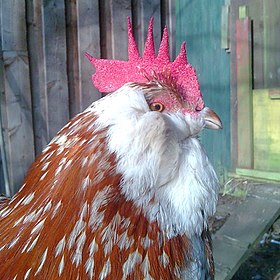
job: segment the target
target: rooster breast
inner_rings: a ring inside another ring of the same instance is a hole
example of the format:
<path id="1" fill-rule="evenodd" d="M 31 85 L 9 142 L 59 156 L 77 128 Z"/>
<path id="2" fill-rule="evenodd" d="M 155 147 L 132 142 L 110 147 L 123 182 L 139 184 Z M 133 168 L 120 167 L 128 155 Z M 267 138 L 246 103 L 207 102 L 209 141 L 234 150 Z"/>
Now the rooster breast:
<path id="1" fill-rule="evenodd" d="M 114 108 L 104 114 L 105 110 L 100 105 L 99 109 L 104 113 L 98 118 L 99 127 L 108 127 L 108 149 L 117 156 L 117 172 L 122 174 L 121 190 L 125 197 L 144 209 L 151 220 L 155 220 L 172 236 L 172 228 L 176 233 L 201 234 L 206 218 L 214 213 L 219 185 L 216 175 L 197 137 L 197 131 L 203 128 L 201 120 L 195 117 L 187 119 L 179 114 L 164 114 L 150 111 L 142 92 L 133 90 L 129 87 L 123 87 L 120 92 L 110 96 Z M 200 214 L 202 209 L 204 214 Z"/>
<path id="2" fill-rule="evenodd" d="M 20 191 L 2 207 L 0 222 L 0 276 L 4 279 L 176 279 L 204 279 L 210 268 L 211 257 L 210 242 L 207 234 L 207 217 L 213 213 L 217 197 L 218 185 L 216 176 L 198 140 L 191 135 L 194 127 L 203 128 L 198 119 L 190 119 L 190 123 L 185 123 L 181 116 L 151 112 L 142 91 L 126 85 L 116 92 L 96 102 L 85 111 L 72 120 L 61 130 L 35 162 L 30 170 Z"/>

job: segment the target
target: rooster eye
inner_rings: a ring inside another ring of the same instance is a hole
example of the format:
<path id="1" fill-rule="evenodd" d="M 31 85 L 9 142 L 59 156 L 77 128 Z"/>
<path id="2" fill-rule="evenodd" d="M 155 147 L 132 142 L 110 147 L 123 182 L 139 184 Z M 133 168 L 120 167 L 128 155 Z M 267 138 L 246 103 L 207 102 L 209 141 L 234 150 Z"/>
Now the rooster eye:
<path id="1" fill-rule="evenodd" d="M 152 111 L 162 112 L 164 109 L 164 105 L 160 103 L 156 103 L 158 102 L 154 103 L 151 103 L 150 106 L 149 106 Z"/>

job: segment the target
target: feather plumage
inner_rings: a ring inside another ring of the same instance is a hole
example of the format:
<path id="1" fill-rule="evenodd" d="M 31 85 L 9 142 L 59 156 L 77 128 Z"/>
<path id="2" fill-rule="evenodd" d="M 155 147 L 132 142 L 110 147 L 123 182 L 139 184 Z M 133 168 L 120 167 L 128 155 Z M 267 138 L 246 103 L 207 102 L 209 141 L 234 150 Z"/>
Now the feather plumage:
<path id="1" fill-rule="evenodd" d="M 86 110 L 70 121 L 57 135 L 33 164 L 20 191 L 10 200 L 4 201 L 0 213 L 0 274 L 2 279 L 206 279 L 213 271 L 209 239 L 207 233 L 207 219 L 215 210 L 218 188 L 218 182 L 214 171 L 196 136 L 204 126 L 203 118 L 195 115 L 185 116 L 180 113 L 162 113 L 149 111 L 149 103 L 150 97 L 146 100 L 143 85 L 129 84 L 124 86 L 116 92 L 96 102 Z"/>

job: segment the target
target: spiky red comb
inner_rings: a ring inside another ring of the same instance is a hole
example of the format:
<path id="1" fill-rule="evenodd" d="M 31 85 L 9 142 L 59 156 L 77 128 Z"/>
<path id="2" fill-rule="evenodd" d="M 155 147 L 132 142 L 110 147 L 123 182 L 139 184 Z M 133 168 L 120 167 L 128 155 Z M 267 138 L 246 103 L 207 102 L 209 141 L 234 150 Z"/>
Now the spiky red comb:
<path id="1" fill-rule="evenodd" d="M 188 63 L 186 53 L 185 42 L 182 43 L 179 55 L 177 57 L 173 62 L 170 61 L 169 54 L 168 31 L 166 26 L 164 29 L 163 35 L 157 57 L 154 50 L 153 27 L 153 18 L 151 18 L 148 29 L 148 33 L 142 58 L 140 55 L 135 40 L 133 36 L 130 18 L 128 18 L 128 61 L 112 60 L 94 58 L 87 53 L 85 54 L 96 69 L 95 75 L 93 73 L 92 79 L 94 86 L 101 92 L 113 92 L 128 82 L 147 82 L 147 76 L 160 76 L 161 74 L 168 73 L 177 84 L 178 87 L 183 98 L 190 103 L 195 104 L 197 109 L 202 109 L 204 105 L 202 99 L 200 88 L 195 69 Z"/>

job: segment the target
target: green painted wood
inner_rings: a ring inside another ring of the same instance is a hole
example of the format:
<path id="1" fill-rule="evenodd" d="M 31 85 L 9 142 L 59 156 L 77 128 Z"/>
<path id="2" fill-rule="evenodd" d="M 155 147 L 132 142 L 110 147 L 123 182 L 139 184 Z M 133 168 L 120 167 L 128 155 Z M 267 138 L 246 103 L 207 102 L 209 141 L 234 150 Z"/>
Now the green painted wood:
<path id="1" fill-rule="evenodd" d="M 248 17 L 248 6 L 243 5 L 245 6 L 240 6 L 239 9 L 239 19 L 246 19 L 244 18 Z"/>
<path id="2" fill-rule="evenodd" d="M 243 168 L 253 168 L 253 130 L 252 107 L 252 85 L 251 48 L 251 21 L 248 17 L 236 21 L 236 54 L 237 62 L 236 60 L 237 82 L 237 100 L 238 104 L 237 109 L 237 122 L 238 144 L 238 167 Z"/>
<path id="3" fill-rule="evenodd" d="M 231 2 L 231 26 L 230 30 L 231 38 L 231 80 L 232 102 L 232 130 L 233 140 L 232 145 L 233 149 L 232 158 L 234 162 L 234 167 L 240 167 L 236 155 L 243 157 L 243 152 L 240 156 L 240 144 L 236 142 L 237 136 L 244 137 L 243 133 L 248 134 L 247 128 L 242 131 L 239 124 L 244 120 L 237 122 L 238 116 L 238 108 L 243 107 L 245 111 L 249 109 L 242 99 L 238 99 L 238 94 L 237 92 L 238 84 L 244 84 L 244 90 L 246 86 L 246 77 L 242 74 L 238 76 L 238 71 L 236 71 L 238 64 L 238 59 L 244 61 L 236 52 L 237 44 L 234 42 L 239 39 L 236 36 L 236 29 L 235 22 L 239 17 L 240 6 L 246 5 L 248 7 L 247 11 L 251 21 L 252 27 L 252 62 L 248 60 L 247 67 L 253 66 L 252 73 L 252 85 L 247 84 L 248 89 L 261 89 L 268 88 L 265 94 L 259 94 L 255 99 L 255 95 L 259 92 L 254 90 L 252 94 L 254 103 L 253 116 L 254 129 L 251 132 L 254 144 L 253 161 L 255 162 L 251 168 L 256 168 L 257 170 L 268 171 L 278 170 L 277 159 L 278 147 L 271 149 L 271 143 L 280 141 L 278 134 L 278 127 L 274 127 L 279 119 L 279 113 L 271 112 L 270 107 L 274 108 L 273 101 L 279 100 L 279 89 L 280 83 L 279 68 L 280 64 L 279 59 L 280 55 L 279 50 L 279 37 L 280 25 L 279 0 L 237 0 Z M 269 125 L 266 121 L 270 118 Z M 242 145 L 245 151 L 246 145 Z M 273 119 L 270 115 L 273 114 Z"/>
<path id="4" fill-rule="evenodd" d="M 258 170 L 250 169 L 243 169 L 237 168 L 236 170 L 236 174 L 240 176 L 255 178 L 262 179 L 270 180 L 275 181 L 280 181 L 280 173 L 274 172 L 270 172 Z"/>
<path id="5" fill-rule="evenodd" d="M 279 109 L 280 107 L 280 99 L 270 99 L 270 90 L 254 90 L 253 94 L 254 122 L 254 169 L 275 172 L 280 172 L 280 147 L 279 143 L 280 137 L 280 125 L 279 127 L 280 113 Z M 276 88 L 273 92 L 277 92 Z M 278 92 L 279 95 L 279 89 Z"/>
<path id="6" fill-rule="evenodd" d="M 187 41 L 187 52 L 189 62 L 196 68 L 201 87 L 205 104 L 215 110 L 222 120 L 224 128 L 220 131 L 206 130 L 201 134 L 201 140 L 221 180 L 225 178 L 226 171 L 231 168 L 230 152 L 231 148 L 230 141 L 230 110 L 230 84 L 229 61 L 229 54 L 221 48 L 221 9 L 225 2 L 224 0 L 210 1 L 198 0 L 194 1 L 184 0 L 176 0 L 176 45 L 178 54 L 180 46 L 183 41 Z"/>
<path id="7" fill-rule="evenodd" d="M 252 48 L 253 54 L 252 52 L 253 66 L 253 88 L 256 89 L 264 88 L 264 33 L 264 29 L 263 6 L 263 0 L 255 0 L 249 3 L 248 2 L 248 7 L 249 15 L 252 20 L 253 26 L 253 31 L 252 38 L 253 36 Z"/>
<path id="8" fill-rule="evenodd" d="M 263 8 L 264 30 L 264 80 L 265 88 L 271 88 L 280 87 L 280 75 L 279 71 L 280 67 L 280 35 L 279 37 L 280 31 L 280 0 L 263 0 Z"/>
<path id="9" fill-rule="evenodd" d="M 275 88 L 277 89 L 268 89 L 268 94 L 270 99 L 280 99 L 280 88 Z"/>
<path id="10" fill-rule="evenodd" d="M 230 5 L 224 5 L 222 6 L 221 15 L 221 48 L 226 50 L 229 49 L 230 44 L 229 39 L 229 23 L 230 9 Z"/>

